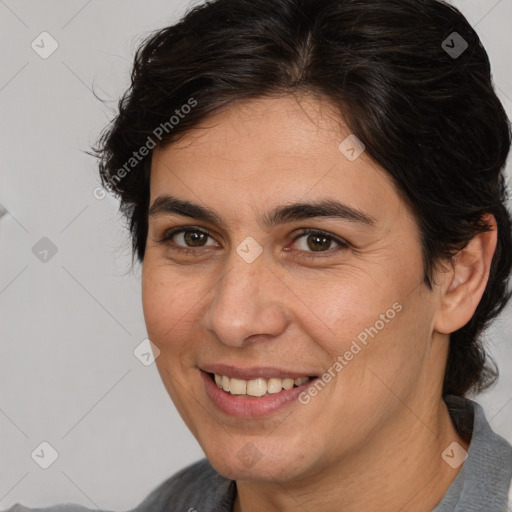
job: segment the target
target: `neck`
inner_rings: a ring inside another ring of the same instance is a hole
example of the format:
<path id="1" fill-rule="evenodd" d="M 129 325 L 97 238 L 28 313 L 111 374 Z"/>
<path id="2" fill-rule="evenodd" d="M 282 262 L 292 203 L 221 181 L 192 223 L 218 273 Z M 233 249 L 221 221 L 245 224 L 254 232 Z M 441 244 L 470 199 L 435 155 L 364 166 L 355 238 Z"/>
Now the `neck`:
<path id="1" fill-rule="evenodd" d="M 462 439 L 454 428 L 444 401 L 438 401 L 432 406 L 425 406 L 413 412 L 405 405 L 392 424 L 383 429 L 354 454 L 345 457 L 337 463 L 299 480 L 271 482 L 237 481 L 237 495 L 233 512 L 254 512 L 262 510 L 277 512 L 321 510 L 327 512 L 372 512 L 377 508 L 382 512 L 395 512 L 399 510 L 414 510 L 418 512 L 429 512 L 438 504 L 461 468 L 453 469 L 440 457 L 445 448 L 455 441 L 467 450 L 469 445 Z"/>

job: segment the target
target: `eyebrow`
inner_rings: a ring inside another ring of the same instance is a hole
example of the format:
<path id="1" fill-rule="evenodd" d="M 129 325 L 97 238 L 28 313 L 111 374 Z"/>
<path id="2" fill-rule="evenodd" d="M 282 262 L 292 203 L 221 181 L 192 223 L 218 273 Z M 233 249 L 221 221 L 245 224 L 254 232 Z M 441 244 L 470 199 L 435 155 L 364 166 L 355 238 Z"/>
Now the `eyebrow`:
<path id="1" fill-rule="evenodd" d="M 376 221 L 373 217 L 354 207 L 330 199 L 311 202 L 299 202 L 281 206 L 275 208 L 262 217 L 262 224 L 267 227 L 271 227 L 295 221 L 315 218 L 319 217 L 340 219 L 358 223 L 368 226 L 374 226 Z M 155 199 L 148 212 L 150 218 L 171 214 L 192 218 L 220 226 L 225 228 L 226 224 L 216 212 L 210 208 L 168 195 L 161 195 Z"/>

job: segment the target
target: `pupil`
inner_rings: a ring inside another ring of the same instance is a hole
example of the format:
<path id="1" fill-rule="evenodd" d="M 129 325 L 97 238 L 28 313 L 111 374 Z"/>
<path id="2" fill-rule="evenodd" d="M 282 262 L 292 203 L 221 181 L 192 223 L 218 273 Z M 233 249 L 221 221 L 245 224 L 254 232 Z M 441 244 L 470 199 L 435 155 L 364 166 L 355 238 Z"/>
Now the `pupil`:
<path id="1" fill-rule="evenodd" d="M 185 233 L 184 237 L 187 244 L 187 245 L 192 246 L 201 246 L 203 241 L 204 241 L 205 235 L 205 234 L 193 231 L 189 231 Z"/>
<path id="2" fill-rule="evenodd" d="M 327 237 L 320 235 L 310 235 L 308 238 L 308 245 L 311 250 L 316 251 L 324 249 L 328 249 L 330 244 L 330 239 Z"/>

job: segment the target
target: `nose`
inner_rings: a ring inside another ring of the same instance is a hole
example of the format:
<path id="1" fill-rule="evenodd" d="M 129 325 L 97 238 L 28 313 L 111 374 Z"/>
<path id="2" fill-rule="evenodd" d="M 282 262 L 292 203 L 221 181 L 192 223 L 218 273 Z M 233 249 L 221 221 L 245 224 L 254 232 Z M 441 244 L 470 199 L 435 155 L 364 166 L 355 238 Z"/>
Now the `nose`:
<path id="1" fill-rule="evenodd" d="M 212 299 L 205 311 L 206 328 L 215 334 L 216 338 L 226 345 L 234 347 L 240 347 L 250 342 L 265 341 L 279 335 L 284 332 L 289 322 L 289 318 L 285 307 L 281 300 L 283 285 L 275 274 L 268 268 L 262 254 L 256 261 L 250 263 L 246 262 L 235 253 L 230 259 L 229 269 L 222 279 L 218 282 Z"/>

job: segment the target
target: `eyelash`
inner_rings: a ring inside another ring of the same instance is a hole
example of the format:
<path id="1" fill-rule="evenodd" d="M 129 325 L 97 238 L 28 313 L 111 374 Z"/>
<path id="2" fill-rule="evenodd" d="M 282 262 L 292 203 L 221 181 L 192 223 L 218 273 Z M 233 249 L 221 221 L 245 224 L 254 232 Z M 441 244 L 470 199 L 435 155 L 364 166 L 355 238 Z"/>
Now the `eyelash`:
<path id="1" fill-rule="evenodd" d="M 349 248 L 350 245 L 347 241 L 335 236 L 330 233 L 318 229 L 308 228 L 304 228 L 293 238 L 292 243 L 294 243 L 300 238 L 311 235 L 318 235 L 326 238 L 332 242 L 338 244 L 338 248 L 332 248 L 325 251 L 309 251 L 299 250 L 304 258 L 316 258 L 326 254 L 331 255 L 331 250 L 337 252 Z M 159 243 L 165 244 L 174 250 L 186 255 L 197 255 L 197 250 L 210 247 L 211 246 L 200 246 L 196 248 L 187 247 L 166 243 L 171 241 L 174 236 L 181 233 L 192 232 L 203 234 L 211 238 L 213 238 L 210 233 L 202 229 L 191 226 L 189 227 L 182 227 L 173 229 L 165 233 L 162 239 L 156 241 Z"/>

